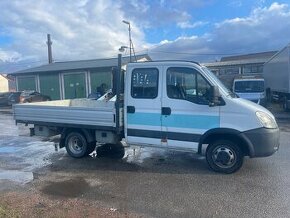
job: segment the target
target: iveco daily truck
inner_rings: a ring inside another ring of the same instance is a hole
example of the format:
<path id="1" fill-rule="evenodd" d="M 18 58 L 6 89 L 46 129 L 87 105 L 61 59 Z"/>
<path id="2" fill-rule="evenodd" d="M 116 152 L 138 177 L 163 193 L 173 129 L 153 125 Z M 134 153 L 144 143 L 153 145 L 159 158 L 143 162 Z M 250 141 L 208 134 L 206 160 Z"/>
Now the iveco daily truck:
<path id="1" fill-rule="evenodd" d="M 136 63 L 128 63 L 126 73 L 121 69 L 121 59 L 119 55 L 119 70 L 113 70 L 114 79 L 112 93 L 108 93 L 98 100 L 86 99 L 65 100 L 34 103 L 18 104 L 13 106 L 14 118 L 17 123 L 33 124 L 34 128 L 32 132 L 36 135 L 49 136 L 61 134 L 60 147 L 65 147 L 69 155 L 75 158 L 80 158 L 89 154 L 99 145 L 115 147 L 121 146 L 120 141 L 124 141 L 129 145 L 170 149 L 204 155 L 210 168 L 215 171 L 225 173 L 232 173 L 238 170 L 243 164 L 244 156 L 255 157 L 263 157 L 270 156 L 279 149 L 279 130 L 274 117 L 267 109 L 247 100 L 235 97 L 208 69 L 196 63 L 179 61 L 163 61 Z"/>

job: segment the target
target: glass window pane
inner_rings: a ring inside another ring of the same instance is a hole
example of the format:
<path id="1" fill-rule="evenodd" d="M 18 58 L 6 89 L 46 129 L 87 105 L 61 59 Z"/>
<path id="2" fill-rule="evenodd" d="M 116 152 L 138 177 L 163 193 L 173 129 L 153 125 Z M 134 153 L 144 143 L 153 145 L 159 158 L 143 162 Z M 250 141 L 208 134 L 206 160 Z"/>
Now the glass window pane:
<path id="1" fill-rule="evenodd" d="M 158 70 L 155 68 L 141 68 L 139 69 L 134 69 L 132 73 L 131 88 L 131 96 L 134 98 L 153 99 L 157 97 L 158 95 Z"/>
<path id="2" fill-rule="evenodd" d="M 91 70 L 90 73 L 91 91 L 91 93 L 96 94 L 97 92 L 100 96 L 101 95 L 105 94 L 108 90 L 112 88 L 112 76 L 111 69 L 102 69 L 98 70 Z"/>
<path id="3" fill-rule="evenodd" d="M 251 66 L 244 66 L 243 68 L 243 72 L 244 74 L 251 73 Z"/>
<path id="4" fill-rule="evenodd" d="M 35 91 L 36 89 L 35 76 L 27 76 L 23 77 L 18 77 L 18 91 L 30 90 L 34 90 Z"/>
<path id="5" fill-rule="evenodd" d="M 40 93 L 49 96 L 53 100 L 59 100 L 60 98 L 60 91 L 59 80 L 59 76 L 58 74 L 54 74 L 50 73 L 52 74 L 47 74 L 39 75 L 40 91 Z"/>
<path id="6" fill-rule="evenodd" d="M 208 82 L 195 70 L 190 68 L 169 68 L 167 71 L 167 95 L 169 98 L 185 100 L 195 103 L 200 104 L 208 104 L 210 86 Z"/>

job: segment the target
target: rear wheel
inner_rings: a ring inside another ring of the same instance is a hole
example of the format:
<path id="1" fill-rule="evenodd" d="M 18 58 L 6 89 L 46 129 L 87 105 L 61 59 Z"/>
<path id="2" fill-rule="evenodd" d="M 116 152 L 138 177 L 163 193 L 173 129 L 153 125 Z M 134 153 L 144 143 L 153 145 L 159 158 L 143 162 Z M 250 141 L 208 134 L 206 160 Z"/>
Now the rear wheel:
<path id="1" fill-rule="evenodd" d="M 96 142 L 91 142 L 90 144 L 89 142 L 89 147 L 87 153 L 88 156 L 90 154 L 95 150 L 96 146 Z"/>
<path id="2" fill-rule="evenodd" d="M 243 163 L 244 154 L 243 153 L 239 146 L 234 143 L 234 142 L 226 140 L 219 140 L 210 144 L 207 150 L 206 155 L 206 159 L 210 168 L 215 171 L 217 172 L 229 174 L 238 171 L 241 167 Z"/>
<path id="3" fill-rule="evenodd" d="M 77 158 L 81 158 L 85 156 L 86 156 L 93 151 L 92 148 L 92 146 L 90 146 L 86 139 L 81 133 L 77 132 L 70 132 L 66 137 L 65 142 L 65 146 L 68 154 L 72 157 Z"/>
<path id="4" fill-rule="evenodd" d="M 288 105 L 288 101 L 287 97 L 284 97 L 282 103 L 283 110 L 287 112 L 288 111 L 289 111 Z"/>

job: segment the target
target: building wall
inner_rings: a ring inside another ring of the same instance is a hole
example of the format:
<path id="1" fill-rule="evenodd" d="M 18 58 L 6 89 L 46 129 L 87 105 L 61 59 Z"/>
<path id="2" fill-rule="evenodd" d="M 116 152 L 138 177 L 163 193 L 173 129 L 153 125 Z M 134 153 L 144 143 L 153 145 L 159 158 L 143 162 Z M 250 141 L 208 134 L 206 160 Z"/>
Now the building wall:
<path id="1" fill-rule="evenodd" d="M 97 92 L 100 88 L 101 85 L 105 84 L 105 87 L 108 89 L 112 88 L 112 80 L 111 67 L 107 68 L 99 68 L 88 70 L 68 71 L 56 73 L 54 72 L 49 72 L 38 74 L 38 73 L 26 75 L 20 75 L 16 76 L 17 91 L 30 90 L 35 90 L 45 95 L 49 96 L 54 100 L 65 99 L 82 98 L 86 98 L 91 93 Z"/>
<path id="2" fill-rule="evenodd" d="M 255 63 L 253 64 L 236 65 L 226 66 L 208 66 L 209 69 L 218 76 L 218 77 L 224 84 L 227 88 L 232 88 L 233 81 L 237 76 L 242 75 L 262 75 L 263 73 L 263 64 L 259 63 Z"/>
<path id="3" fill-rule="evenodd" d="M 8 80 L 4 77 L 1 75 L 0 76 L 0 92 L 8 92 L 9 90 Z"/>

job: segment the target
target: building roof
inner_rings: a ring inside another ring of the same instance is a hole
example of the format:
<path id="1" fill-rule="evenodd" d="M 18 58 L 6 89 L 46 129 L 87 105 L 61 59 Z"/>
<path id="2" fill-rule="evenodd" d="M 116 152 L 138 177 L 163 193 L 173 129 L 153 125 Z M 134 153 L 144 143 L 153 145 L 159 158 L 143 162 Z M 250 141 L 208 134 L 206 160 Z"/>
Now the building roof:
<path id="1" fill-rule="evenodd" d="M 202 64 L 208 67 L 214 67 L 233 66 L 239 65 L 256 64 L 263 64 L 266 62 L 273 56 L 278 52 L 276 51 L 268 51 L 270 52 L 265 52 L 257 53 L 242 55 L 226 57 L 222 57 L 220 61 L 208 63 L 207 63 Z"/>
<path id="2" fill-rule="evenodd" d="M 268 51 L 266 52 L 254 53 L 242 55 L 232 56 L 222 57 L 220 61 L 222 62 L 227 61 L 245 60 L 252 59 L 269 59 L 279 51 Z"/>
<path id="3" fill-rule="evenodd" d="M 100 59 L 84 60 L 72 61 L 60 62 L 56 62 L 49 64 L 39 66 L 23 70 L 10 73 L 11 74 L 20 74 L 35 73 L 52 72 L 59 71 L 74 70 L 89 69 L 96 68 L 109 67 L 113 67 L 118 65 L 118 58 L 112 58 L 108 59 Z M 144 55 L 136 55 L 137 62 L 138 61 L 151 61 L 151 58 L 146 54 L 142 54 Z M 122 63 L 123 65 L 127 64 L 130 60 L 130 57 L 127 56 L 122 58 Z M 134 57 L 131 58 L 134 60 Z"/>

